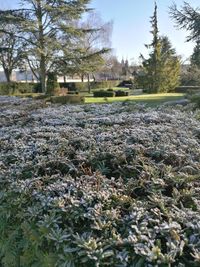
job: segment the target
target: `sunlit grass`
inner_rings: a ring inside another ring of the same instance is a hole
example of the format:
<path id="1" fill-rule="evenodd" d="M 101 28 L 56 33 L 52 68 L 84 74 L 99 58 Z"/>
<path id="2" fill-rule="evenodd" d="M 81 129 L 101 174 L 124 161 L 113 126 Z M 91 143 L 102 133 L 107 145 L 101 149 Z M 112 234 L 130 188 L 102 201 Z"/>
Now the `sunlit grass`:
<path id="1" fill-rule="evenodd" d="M 160 104 L 166 102 L 170 101 L 174 101 L 178 100 L 183 99 L 185 95 L 180 93 L 164 93 L 162 94 L 147 94 L 130 96 L 120 97 L 106 97 L 108 98 L 102 97 L 95 98 L 93 97 L 85 97 L 85 103 L 108 103 L 119 102 L 130 101 L 142 103 L 146 103 L 152 105 Z"/>

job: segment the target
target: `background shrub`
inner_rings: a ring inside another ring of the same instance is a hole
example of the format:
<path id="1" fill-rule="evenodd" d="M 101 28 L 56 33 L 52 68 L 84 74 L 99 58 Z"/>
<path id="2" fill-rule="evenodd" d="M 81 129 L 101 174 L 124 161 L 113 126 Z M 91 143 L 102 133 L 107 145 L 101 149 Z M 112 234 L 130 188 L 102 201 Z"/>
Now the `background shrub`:
<path id="1" fill-rule="evenodd" d="M 115 92 L 115 96 L 118 97 L 129 96 L 129 92 L 127 91 L 126 91 L 119 90 Z"/>
<path id="2" fill-rule="evenodd" d="M 175 90 L 176 93 L 195 93 L 199 91 L 200 91 L 200 86 L 178 86 L 180 87 L 176 87 Z"/>
<path id="3" fill-rule="evenodd" d="M 6 83 L 8 82 L 3 82 L 1 83 L 0 84 L 0 95 L 11 95 L 27 93 L 34 93 L 41 92 L 41 87 L 40 83 L 28 83 L 14 82 Z M 74 92 L 88 92 L 88 83 L 86 82 L 65 82 L 57 83 L 57 81 L 49 80 L 48 79 L 47 86 L 47 90 L 50 95 L 57 94 L 60 92 L 60 88 L 64 88 L 69 89 L 65 91 L 69 93 L 71 93 L 70 94 Z M 99 82 L 92 82 L 90 83 L 91 87 L 92 90 L 104 88 L 110 88 L 115 87 L 119 85 L 119 81 L 103 81 Z M 54 88 L 56 88 L 56 92 L 55 90 Z"/>
<path id="4" fill-rule="evenodd" d="M 58 82 L 57 81 L 57 77 L 55 73 L 48 73 L 47 86 L 47 94 L 50 95 L 58 95 L 60 92 L 60 86 Z"/>
<path id="5" fill-rule="evenodd" d="M 26 93 L 39 92 L 40 90 L 40 83 L 24 83 L 14 82 L 6 83 L 8 82 L 4 82 L 0 83 L 0 95 L 10 95 Z"/>
<path id="6" fill-rule="evenodd" d="M 98 91 L 94 91 L 93 94 L 94 97 L 114 97 L 115 96 L 115 92 L 114 91 L 110 91 L 100 90 Z"/>
<path id="7" fill-rule="evenodd" d="M 195 94 L 190 97 L 191 102 L 195 103 L 197 108 L 200 108 L 200 92 L 199 94 Z"/>
<path id="8" fill-rule="evenodd" d="M 122 80 L 124 81 L 120 82 L 118 86 L 121 87 L 125 87 L 131 89 L 133 89 L 134 85 L 132 80 Z"/>
<path id="9" fill-rule="evenodd" d="M 68 88 L 68 90 L 69 92 L 74 91 L 83 92 L 87 92 L 88 90 L 88 83 L 86 82 L 61 82 L 63 83 L 59 83 L 61 88 Z M 115 80 L 113 81 L 108 81 L 92 82 L 90 83 L 91 89 L 96 90 L 94 89 L 109 88 L 115 87 L 119 85 L 119 81 L 115 81 Z"/>

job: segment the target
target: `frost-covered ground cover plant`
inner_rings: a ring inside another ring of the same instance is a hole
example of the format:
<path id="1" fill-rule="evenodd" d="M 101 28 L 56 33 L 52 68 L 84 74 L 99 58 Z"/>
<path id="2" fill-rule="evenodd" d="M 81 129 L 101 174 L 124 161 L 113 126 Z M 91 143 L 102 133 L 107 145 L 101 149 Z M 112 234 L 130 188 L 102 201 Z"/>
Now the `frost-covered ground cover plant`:
<path id="1" fill-rule="evenodd" d="M 163 107 L 152 109 L 130 103 L 119 103 L 99 105 L 56 106 L 44 107 L 42 102 L 5 97 L 0 97 L 0 115 L 1 119 L 0 142 L 0 267 L 92 267 L 111 266 L 115 267 L 190 266 L 200 266 L 200 124 L 195 114 L 186 108 L 171 108 Z"/>

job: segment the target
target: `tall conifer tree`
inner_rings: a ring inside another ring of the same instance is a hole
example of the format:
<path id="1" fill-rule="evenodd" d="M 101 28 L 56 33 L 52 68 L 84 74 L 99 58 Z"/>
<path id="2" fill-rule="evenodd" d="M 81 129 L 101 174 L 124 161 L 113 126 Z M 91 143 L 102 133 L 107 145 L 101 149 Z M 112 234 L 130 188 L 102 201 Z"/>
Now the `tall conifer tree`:
<path id="1" fill-rule="evenodd" d="M 154 12 L 150 22 L 152 28 L 151 33 L 154 37 L 150 45 L 145 45 L 147 49 L 151 49 L 148 59 L 145 59 L 143 55 L 141 55 L 142 63 L 142 68 L 143 76 L 138 77 L 137 81 L 139 85 L 147 89 L 149 93 L 165 92 L 173 90 L 178 84 L 179 79 L 180 65 L 179 58 L 176 56 L 174 48 L 173 50 L 167 37 L 160 37 L 159 34 L 158 26 L 157 5 L 155 1 Z"/>

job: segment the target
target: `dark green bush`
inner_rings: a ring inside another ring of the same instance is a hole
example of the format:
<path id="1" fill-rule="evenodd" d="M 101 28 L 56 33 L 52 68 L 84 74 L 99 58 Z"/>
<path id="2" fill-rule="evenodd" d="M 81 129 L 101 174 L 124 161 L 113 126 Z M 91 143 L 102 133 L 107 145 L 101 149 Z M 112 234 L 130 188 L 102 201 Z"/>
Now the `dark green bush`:
<path id="1" fill-rule="evenodd" d="M 190 100 L 194 103 L 195 103 L 197 108 L 200 108 L 200 92 L 199 94 L 195 94 L 190 97 Z"/>
<path id="2" fill-rule="evenodd" d="M 114 91 L 110 91 L 100 90 L 98 91 L 94 91 L 93 94 L 94 97 L 114 97 L 115 96 L 115 92 Z"/>
<path id="3" fill-rule="evenodd" d="M 115 92 L 115 96 L 118 97 L 125 96 L 129 96 L 129 93 L 130 92 L 126 91 L 119 90 Z"/>
<path id="4" fill-rule="evenodd" d="M 48 73 L 47 86 L 47 95 L 58 95 L 60 92 L 60 86 L 58 82 L 57 81 L 57 75 L 54 73 L 50 73 L 52 72 Z"/>
<path id="5" fill-rule="evenodd" d="M 149 89 L 143 89 L 143 93 L 148 94 L 149 92 L 150 94 Z"/>
<path id="6" fill-rule="evenodd" d="M 59 83 L 61 88 L 67 88 L 69 93 L 73 92 L 77 92 L 76 91 L 80 92 L 84 92 L 88 91 L 88 83 L 84 82 L 62 82 L 64 83 Z"/>
<path id="7" fill-rule="evenodd" d="M 67 88 L 68 90 L 68 92 L 82 91 L 86 91 L 88 90 L 88 86 L 87 83 L 83 83 L 79 82 L 81 83 L 69 82 L 65 82 L 61 83 L 58 84 L 60 84 L 60 88 Z"/>

